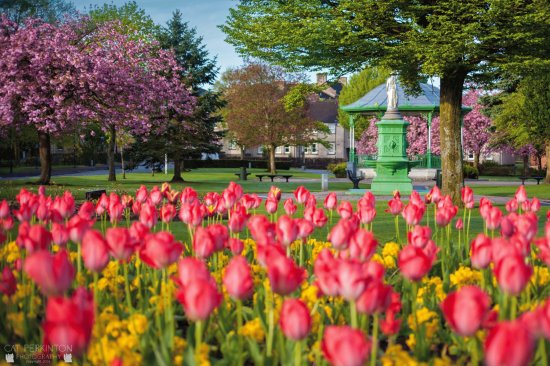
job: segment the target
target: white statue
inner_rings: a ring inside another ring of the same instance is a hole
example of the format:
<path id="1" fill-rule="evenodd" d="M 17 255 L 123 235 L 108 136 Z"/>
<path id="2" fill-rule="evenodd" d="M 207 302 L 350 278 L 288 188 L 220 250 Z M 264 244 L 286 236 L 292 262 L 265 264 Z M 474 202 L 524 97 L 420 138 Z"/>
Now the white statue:
<path id="1" fill-rule="evenodd" d="M 387 110 L 397 110 L 398 102 L 397 92 L 396 87 L 396 77 L 395 75 L 391 75 L 387 80 L 386 84 L 387 98 Z"/>

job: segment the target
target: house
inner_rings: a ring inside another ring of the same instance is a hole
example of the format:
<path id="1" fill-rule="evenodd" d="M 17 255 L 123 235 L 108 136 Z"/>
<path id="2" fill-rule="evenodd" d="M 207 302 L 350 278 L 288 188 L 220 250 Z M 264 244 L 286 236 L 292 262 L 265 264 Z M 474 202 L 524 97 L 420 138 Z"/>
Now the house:
<path id="1" fill-rule="evenodd" d="M 347 82 L 347 78 L 343 77 L 319 93 L 310 96 L 310 117 L 325 124 L 326 124 L 330 132 L 321 136 L 327 143 L 326 148 L 323 144 L 315 143 L 308 146 L 280 146 L 276 148 L 276 159 L 293 160 L 299 165 L 326 167 L 327 163 L 346 161 L 349 154 L 349 131 L 338 123 L 338 96 L 343 87 Z M 222 142 L 222 156 L 229 158 L 241 158 L 241 153 L 240 147 L 234 142 L 225 137 Z M 264 148 L 260 146 L 245 148 L 244 154 L 245 158 L 262 158 L 264 155 Z M 317 74 L 317 85 L 323 85 L 327 83 L 327 76 L 324 72 Z"/>

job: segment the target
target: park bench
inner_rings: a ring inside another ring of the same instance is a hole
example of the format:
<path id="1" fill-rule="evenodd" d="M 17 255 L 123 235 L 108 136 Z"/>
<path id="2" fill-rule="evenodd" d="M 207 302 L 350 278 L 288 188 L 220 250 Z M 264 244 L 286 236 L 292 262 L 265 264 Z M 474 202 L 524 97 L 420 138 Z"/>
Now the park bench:
<path id="1" fill-rule="evenodd" d="M 94 191 L 89 191 L 85 193 L 85 199 L 89 201 L 98 199 L 105 193 L 106 195 L 106 190 L 96 190 Z"/>
<path id="2" fill-rule="evenodd" d="M 274 182 L 274 178 L 278 177 L 286 179 L 286 182 L 289 182 L 289 177 L 290 179 L 293 175 L 272 174 L 271 174 L 256 174 L 256 177 L 258 177 L 260 181 L 261 182 L 264 177 L 269 177 L 271 180 L 271 182 Z"/>
<path id="3" fill-rule="evenodd" d="M 350 169 L 346 170 L 348 178 L 352 181 L 353 185 L 353 189 L 359 189 L 359 182 L 363 180 L 364 178 L 361 176 L 357 176 L 355 171 L 349 170 Z"/>
<path id="4" fill-rule="evenodd" d="M 240 179 L 243 173 L 239 173 L 241 172 L 237 173 L 234 173 L 234 175 L 236 175 Z M 253 173 L 245 172 L 247 173 L 244 173 L 246 176 L 247 177 Z M 245 178 L 244 180 L 246 180 Z"/>
<path id="5" fill-rule="evenodd" d="M 525 185 L 525 181 L 529 179 L 532 179 L 537 181 L 537 185 L 539 185 L 541 180 L 545 179 L 545 177 L 543 176 L 529 177 L 521 176 L 518 178 L 522 181 L 522 185 Z"/>

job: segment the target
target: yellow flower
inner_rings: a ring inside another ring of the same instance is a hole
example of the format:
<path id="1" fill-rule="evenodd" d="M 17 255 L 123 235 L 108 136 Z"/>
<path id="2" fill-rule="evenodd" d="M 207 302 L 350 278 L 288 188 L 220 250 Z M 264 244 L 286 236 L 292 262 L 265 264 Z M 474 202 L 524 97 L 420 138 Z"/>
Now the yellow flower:
<path id="1" fill-rule="evenodd" d="M 310 364 L 314 364 L 316 360 L 317 355 L 321 352 L 320 349 L 320 342 L 318 339 L 311 347 L 307 355 L 307 358 Z"/>
<path id="2" fill-rule="evenodd" d="M 384 245 L 382 252 L 382 256 L 384 257 L 389 256 L 393 257 L 397 257 L 398 254 L 400 250 L 400 247 L 398 243 L 393 242 L 389 242 Z"/>
<path id="3" fill-rule="evenodd" d="M 238 334 L 245 337 L 250 338 L 254 340 L 259 343 L 263 341 L 265 336 L 265 332 L 262 326 L 261 322 L 259 318 L 254 319 L 247 322 L 238 330 Z"/>
<path id="4" fill-rule="evenodd" d="M 131 350 L 135 349 L 138 345 L 139 341 L 135 335 L 127 334 L 128 333 L 123 333 L 122 335 L 117 338 L 117 344 L 118 344 L 120 348 L 125 348 L 123 349 Z"/>
<path id="5" fill-rule="evenodd" d="M 426 297 L 430 297 L 435 294 L 436 299 L 438 303 L 442 301 L 446 296 L 443 287 L 443 283 L 440 277 L 427 277 L 422 280 L 422 285 L 419 289 L 417 293 L 417 303 L 424 304 Z"/>
<path id="6" fill-rule="evenodd" d="M 384 267 L 388 269 L 392 269 L 396 268 L 396 261 L 394 257 L 388 256 L 384 256 L 383 260 L 384 264 L 383 262 Z"/>
<path id="7" fill-rule="evenodd" d="M 550 270 L 545 266 L 535 266 L 533 275 L 531 277 L 530 282 L 530 286 L 536 286 L 540 288 L 541 288 L 547 285 L 550 281 Z"/>
<path id="8" fill-rule="evenodd" d="M 23 312 L 13 312 L 7 314 L 7 318 L 8 322 L 16 335 L 23 337 L 24 335 L 24 316 Z"/>
<path id="9" fill-rule="evenodd" d="M 416 366 L 421 365 L 403 349 L 401 345 L 390 345 L 386 350 L 385 354 L 381 358 L 382 366 Z"/>
<path id="10" fill-rule="evenodd" d="M 459 289 L 460 288 L 466 285 L 472 285 L 477 284 L 481 282 L 481 272 L 477 270 L 474 270 L 469 267 L 460 266 L 460 268 L 450 275 L 450 280 L 452 285 Z"/>
<path id="11" fill-rule="evenodd" d="M 376 254 L 378 253 L 374 254 L 371 260 L 380 264 L 385 265 L 384 259 L 378 254 Z"/>
<path id="12" fill-rule="evenodd" d="M 319 290 L 317 287 L 306 282 L 302 285 L 302 291 L 300 297 L 304 302 L 310 309 L 314 307 L 314 304 L 318 301 L 318 297 L 317 294 Z"/>
<path id="13" fill-rule="evenodd" d="M 131 315 L 128 321 L 128 329 L 132 334 L 136 334 L 139 335 L 145 333 L 148 323 L 147 318 L 143 315 L 138 313 L 134 313 L 136 314 Z"/>
<path id="14" fill-rule="evenodd" d="M 187 345 L 187 341 L 183 338 L 176 336 L 175 335 L 173 344 L 174 352 L 174 353 L 179 354 L 183 353 Z"/>
<path id="15" fill-rule="evenodd" d="M 103 291 L 109 286 L 109 282 L 107 278 L 103 277 L 102 278 L 98 280 L 98 289 L 101 291 Z"/>
<path id="16" fill-rule="evenodd" d="M 5 259 L 6 262 L 10 264 L 14 263 L 16 260 L 21 258 L 21 251 L 15 241 L 11 241 L 2 248 L 0 248 L 0 259 Z"/>
<path id="17" fill-rule="evenodd" d="M 208 353 L 209 355 L 209 347 L 206 343 L 201 343 L 198 348 L 196 352 L 195 358 L 199 366 L 208 366 L 210 365 L 209 358 Z"/>
<path id="18" fill-rule="evenodd" d="M 435 334 L 437 330 L 439 323 L 439 319 L 437 313 L 425 307 L 416 310 L 416 315 L 419 328 L 424 330 L 423 336 L 429 341 Z M 415 333 L 417 325 L 414 318 L 413 314 L 410 314 L 408 318 L 408 324 L 411 330 Z M 415 336 L 412 332 L 406 342 L 410 349 L 414 349 L 416 342 Z"/>

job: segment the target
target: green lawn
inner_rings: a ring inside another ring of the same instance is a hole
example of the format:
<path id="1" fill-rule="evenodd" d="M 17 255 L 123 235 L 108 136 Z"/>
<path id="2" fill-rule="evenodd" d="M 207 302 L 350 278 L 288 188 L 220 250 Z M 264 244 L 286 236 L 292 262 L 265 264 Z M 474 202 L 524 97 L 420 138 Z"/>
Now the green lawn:
<path id="1" fill-rule="evenodd" d="M 512 197 L 515 193 L 519 186 L 498 186 L 496 182 L 494 186 L 470 184 L 476 195 L 497 196 Z M 529 197 L 536 197 L 540 199 L 550 199 L 550 185 L 546 184 L 542 184 L 538 185 L 526 185 L 525 188 L 527 193 Z"/>
<path id="2" fill-rule="evenodd" d="M 86 191 L 102 189 L 119 193 L 135 193 L 136 189 L 142 184 L 150 188 L 156 185 L 160 185 L 171 178 L 171 174 L 156 173 L 153 177 L 150 173 L 131 173 L 127 173 L 127 179 L 122 179 L 122 175 L 117 175 L 117 182 L 107 182 L 107 175 L 73 176 L 57 176 L 52 178 L 52 184 L 47 190 L 52 194 L 58 194 L 69 188 L 78 200 L 83 200 Z M 255 175 L 266 172 L 261 169 L 248 169 L 252 174 L 247 181 L 238 181 L 246 192 L 253 193 L 267 193 L 272 185 L 277 185 L 284 192 L 293 192 L 298 186 L 303 185 L 311 191 L 321 191 L 320 175 L 306 172 L 299 170 L 281 171 L 280 174 L 293 174 L 289 183 L 277 178 L 275 182 L 267 181 L 259 182 Z M 172 185 L 174 189 L 180 190 L 187 186 L 191 186 L 200 193 L 215 191 L 219 192 L 226 188 L 229 182 L 238 178 L 234 175 L 237 169 L 224 169 L 204 168 L 185 172 L 183 176 L 186 182 Z M 23 187 L 33 190 L 38 189 L 31 178 L 0 181 L 0 199 L 6 199 L 13 200 L 18 191 Z M 350 182 L 329 183 L 329 189 L 335 191 L 347 190 L 353 186 Z M 318 179 L 314 182 L 310 182 L 296 179 Z M 368 188 L 368 184 L 362 184 L 360 188 Z"/>

